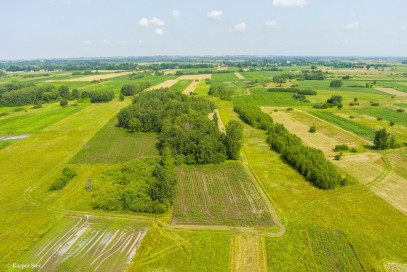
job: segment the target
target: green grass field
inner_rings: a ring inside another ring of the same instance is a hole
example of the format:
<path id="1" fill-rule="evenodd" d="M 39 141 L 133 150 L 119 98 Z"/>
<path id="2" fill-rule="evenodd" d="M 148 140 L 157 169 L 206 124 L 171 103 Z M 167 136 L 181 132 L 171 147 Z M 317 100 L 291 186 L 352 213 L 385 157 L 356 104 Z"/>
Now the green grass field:
<path id="1" fill-rule="evenodd" d="M 212 78 L 210 78 L 214 81 L 228 82 L 229 81 L 235 81 L 239 80 L 234 73 L 214 73 L 216 74 L 212 74 Z"/>
<path id="2" fill-rule="evenodd" d="M 200 224 L 223 225 L 244 225 L 260 226 L 275 225 L 266 204 L 257 190 L 246 170 L 241 164 L 236 162 L 217 165 L 185 168 L 178 171 L 179 179 L 177 186 L 177 196 L 174 204 L 173 217 L 172 222 L 178 224 Z"/>
<path id="3" fill-rule="evenodd" d="M 116 127 L 117 122 L 117 117 L 113 117 L 82 149 L 70 162 L 75 163 L 121 163 L 144 156 L 151 156 L 159 154 L 156 145 L 158 141 L 156 134 L 134 133 L 130 133 L 127 129 Z"/>
<path id="4" fill-rule="evenodd" d="M 66 107 L 64 108 L 57 108 L 53 110 L 42 112 L 11 117 L 0 120 L 0 133 L 4 134 L 25 133 L 38 131 L 47 127 L 50 125 L 59 121 L 81 110 L 88 105 L 82 105 Z"/>
<path id="5" fill-rule="evenodd" d="M 179 80 L 178 82 L 173 85 L 168 89 L 173 90 L 177 90 L 182 92 L 183 91 L 194 81 L 192 80 Z"/>
<path id="6" fill-rule="evenodd" d="M 362 137 L 368 140 L 373 140 L 376 131 L 373 129 L 364 125 L 357 123 L 345 118 L 339 116 L 329 112 L 319 111 L 312 111 L 311 113 L 315 116 L 333 124 Z"/>
<path id="7" fill-rule="evenodd" d="M 379 117 L 383 119 L 388 121 L 392 121 L 396 124 L 402 125 L 403 126 L 407 126 L 407 113 L 403 112 L 398 112 L 395 110 L 390 109 L 386 108 L 363 108 L 359 109 L 354 109 L 354 111 L 358 113 L 367 115 L 378 118 Z"/>
<path id="8" fill-rule="evenodd" d="M 253 88 L 249 91 L 252 93 L 248 95 L 233 96 L 233 103 L 236 105 L 242 105 L 269 106 L 304 106 L 311 105 L 311 103 L 304 103 L 297 100 L 292 97 L 294 95 L 291 93 L 277 93 L 267 92 L 267 88 Z"/>
<path id="9" fill-rule="evenodd" d="M 230 240 L 228 232 L 203 230 L 191 231 L 192 230 L 184 231 L 173 231 L 160 227 L 157 225 L 153 225 L 143 240 L 131 265 L 128 270 L 130 272 L 136 271 L 140 272 L 161 271 L 172 271 L 176 272 L 195 271 L 205 271 L 209 272 L 216 271 L 229 271 L 230 251 Z"/>
<path id="10" fill-rule="evenodd" d="M 407 103 L 398 103 L 400 104 L 395 104 L 395 105 L 400 107 L 407 108 Z"/>

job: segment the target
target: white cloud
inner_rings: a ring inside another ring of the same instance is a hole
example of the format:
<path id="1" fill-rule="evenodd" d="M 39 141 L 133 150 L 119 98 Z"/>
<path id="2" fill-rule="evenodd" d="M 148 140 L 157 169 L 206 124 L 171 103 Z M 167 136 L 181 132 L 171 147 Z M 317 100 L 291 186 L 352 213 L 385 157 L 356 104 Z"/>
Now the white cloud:
<path id="1" fill-rule="evenodd" d="M 223 11 L 214 10 L 214 11 L 209 12 L 207 13 L 207 17 L 212 20 L 217 20 L 219 21 L 223 18 L 221 18 L 223 14 Z"/>
<path id="2" fill-rule="evenodd" d="M 86 40 L 82 43 L 89 45 L 93 43 L 92 42 L 91 40 Z"/>
<path id="3" fill-rule="evenodd" d="M 400 29 L 404 31 L 407 30 L 407 26 L 405 25 L 403 26 L 401 26 Z"/>
<path id="4" fill-rule="evenodd" d="M 138 23 L 139 26 L 147 27 L 149 25 L 149 21 L 148 19 L 144 17 L 144 18 L 141 19 Z"/>
<path id="5" fill-rule="evenodd" d="M 128 44 L 130 42 L 126 41 L 119 41 L 119 44 Z"/>
<path id="6" fill-rule="evenodd" d="M 180 16 L 181 12 L 177 10 L 173 10 L 171 13 L 172 17 L 176 18 L 177 20 Z"/>
<path id="7" fill-rule="evenodd" d="M 264 24 L 266 24 L 266 26 L 273 27 L 278 27 L 278 22 L 275 20 L 270 20 L 272 21 L 268 21 Z"/>
<path id="8" fill-rule="evenodd" d="M 149 25 L 164 26 L 165 24 L 165 22 L 161 20 L 156 17 L 153 17 L 153 18 L 149 20 L 149 19 L 145 17 L 141 19 L 140 19 L 138 23 L 138 25 L 144 27 L 148 27 Z"/>
<path id="9" fill-rule="evenodd" d="M 245 22 L 241 22 L 243 23 L 237 24 L 235 25 L 233 29 L 233 31 L 237 32 L 241 32 L 245 31 L 246 27 L 246 23 Z"/>
<path id="10" fill-rule="evenodd" d="M 358 14 L 355 12 L 351 12 L 352 17 L 353 16 L 356 16 Z"/>
<path id="11" fill-rule="evenodd" d="M 162 21 L 156 17 L 154 17 L 154 18 L 150 20 L 150 23 L 153 25 L 159 26 L 163 26 L 166 24 L 164 23 L 166 22 Z"/>
<path id="12" fill-rule="evenodd" d="M 71 5 L 73 3 L 69 0 L 68 0 L 64 3 L 67 5 Z"/>
<path id="13" fill-rule="evenodd" d="M 142 40 L 138 40 L 137 43 L 140 44 L 144 43 L 144 41 Z"/>
<path id="14" fill-rule="evenodd" d="M 305 0 L 273 0 L 273 6 L 280 7 L 301 7 L 306 5 L 310 3 L 309 2 Z"/>
<path id="15" fill-rule="evenodd" d="M 154 31 L 155 34 L 159 35 L 163 35 L 163 33 L 164 33 L 162 29 L 158 28 L 157 27 Z"/>
<path id="16" fill-rule="evenodd" d="M 108 44 L 112 43 L 111 42 L 110 40 L 103 40 L 103 43 Z"/>
<path id="17" fill-rule="evenodd" d="M 343 27 L 345 28 L 343 29 L 352 30 L 359 28 L 359 24 L 360 26 L 359 22 L 355 21 L 355 22 L 347 24 Z"/>

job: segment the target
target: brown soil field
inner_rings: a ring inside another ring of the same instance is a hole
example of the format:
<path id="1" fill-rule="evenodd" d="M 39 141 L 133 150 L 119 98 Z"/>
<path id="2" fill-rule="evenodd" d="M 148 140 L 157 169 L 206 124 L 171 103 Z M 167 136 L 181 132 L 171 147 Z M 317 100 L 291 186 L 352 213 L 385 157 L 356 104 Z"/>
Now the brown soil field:
<path id="1" fill-rule="evenodd" d="M 151 90 L 163 88 L 168 88 L 172 86 L 173 85 L 179 81 L 177 80 L 168 80 L 164 82 L 155 86 L 149 88 L 149 90 Z"/>
<path id="2" fill-rule="evenodd" d="M 129 72 L 124 72 L 114 73 L 99 75 L 94 75 L 81 77 L 63 80 L 58 80 L 58 82 L 64 82 L 81 81 L 79 82 L 86 81 L 92 81 L 94 80 L 107 79 L 122 76 L 127 75 L 133 73 L 133 71 Z M 55 82 L 54 80 L 50 80 L 46 82 Z"/>
<path id="3" fill-rule="evenodd" d="M 388 93 L 393 95 L 400 96 L 407 96 L 407 93 L 392 89 L 393 88 L 374 88 L 377 90 Z"/>
<path id="4" fill-rule="evenodd" d="M 194 92 L 194 91 L 198 85 L 199 83 L 199 81 L 193 81 L 183 92 L 183 94 L 188 95 L 189 95 Z"/>
<path id="5" fill-rule="evenodd" d="M 230 264 L 230 271 L 233 272 L 264 272 L 268 271 L 266 248 L 264 237 L 258 234 L 237 234 L 231 236 Z"/>
<path id="6" fill-rule="evenodd" d="M 205 80 L 207 78 L 211 79 L 212 74 L 199 74 L 195 75 L 185 75 L 181 76 L 176 80 Z"/>
<path id="7" fill-rule="evenodd" d="M 237 75 L 235 76 L 239 78 L 237 79 L 244 79 L 246 78 L 239 73 L 240 72 L 236 72 L 233 74 Z"/>

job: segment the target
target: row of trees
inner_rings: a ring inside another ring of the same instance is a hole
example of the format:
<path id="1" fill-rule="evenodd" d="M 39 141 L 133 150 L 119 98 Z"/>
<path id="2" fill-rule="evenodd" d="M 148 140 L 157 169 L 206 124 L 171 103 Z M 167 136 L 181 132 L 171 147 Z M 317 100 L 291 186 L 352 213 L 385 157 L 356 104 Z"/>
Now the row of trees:
<path id="1" fill-rule="evenodd" d="M 135 132 L 159 132 L 159 146 L 161 150 L 169 147 L 177 164 L 187 163 L 192 164 L 220 163 L 226 159 L 236 159 L 239 155 L 243 130 L 243 126 L 238 122 L 230 122 L 226 128 L 226 135 L 220 132 L 215 122 L 208 118 L 208 114 L 214 110 L 214 104 L 206 99 L 183 95 L 182 93 L 174 90 L 163 89 L 142 93 L 134 98 L 133 104 L 121 110 L 118 116 L 119 126 L 127 128 Z"/>
<path id="2" fill-rule="evenodd" d="M 139 82 L 130 84 L 126 84 L 122 86 L 121 90 L 121 94 L 122 94 L 125 96 L 132 96 L 139 93 L 145 89 L 146 89 L 151 86 L 149 82 L 141 81 L 143 82 Z"/>
<path id="3" fill-rule="evenodd" d="M 219 97 L 222 101 L 223 100 L 231 101 L 231 92 L 228 92 L 225 86 L 220 84 L 215 84 L 217 85 L 211 85 L 210 90 L 209 88 L 208 94 L 211 95 Z"/>
<path id="4" fill-rule="evenodd" d="M 320 150 L 303 145 L 302 141 L 296 135 L 292 134 L 281 124 L 274 124 L 271 117 L 262 111 L 259 107 L 251 106 L 235 106 L 235 110 L 243 120 L 254 127 L 268 131 L 269 135 L 267 140 L 273 150 L 281 154 L 283 159 L 305 177 L 310 182 L 315 186 L 322 189 L 330 189 L 345 185 L 348 181 L 340 175 L 334 165 L 328 161 Z"/>

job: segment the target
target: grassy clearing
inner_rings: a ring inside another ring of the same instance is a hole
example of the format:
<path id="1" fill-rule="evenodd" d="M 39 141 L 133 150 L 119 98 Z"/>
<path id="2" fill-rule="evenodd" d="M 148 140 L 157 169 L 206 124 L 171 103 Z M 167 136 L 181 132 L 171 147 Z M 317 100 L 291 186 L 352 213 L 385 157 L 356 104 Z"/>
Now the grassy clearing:
<path id="1" fill-rule="evenodd" d="M 88 105 L 79 105 L 74 107 L 59 108 L 43 112 L 24 115 L 7 118 L 0 120 L 0 133 L 5 134 L 23 133 L 32 132 L 38 131 L 71 115 L 81 110 Z"/>
<path id="2" fill-rule="evenodd" d="M 252 88 L 250 91 L 251 95 L 242 95 L 233 97 L 233 104 L 238 105 L 246 104 L 244 105 L 267 106 L 303 106 L 310 105 L 310 103 L 304 103 L 297 100 L 293 98 L 293 94 L 289 93 L 275 93 L 267 92 L 267 88 Z"/>
<path id="3" fill-rule="evenodd" d="M 358 113 L 367 115 L 378 118 L 379 117 L 383 118 L 383 119 L 388 121 L 392 121 L 397 124 L 405 126 L 407 126 L 407 113 L 402 112 L 398 112 L 394 110 L 385 108 L 362 108 L 360 109 L 354 109 L 354 111 Z"/>
<path id="4" fill-rule="evenodd" d="M 173 90 L 177 90 L 182 92 L 183 91 L 194 81 L 192 80 L 179 80 L 178 82 L 173 85 L 168 89 Z"/>
<path id="5" fill-rule="evenodd" d="M 395 104 L 395 105 L 400 107 L 407 108 L 407 103 L 398 103 L 400 104 Z"/>
<path id="6" fill-rule="evenodd" d="M 179 170 L 179 181 L 177 185 L 177 196 L 174 203 L 173 218 L 173 223 L 180 224 L 201 224 L 224 225 L 242 225 L 265 226 L 274 224 L 271 214 L 262 198 L 245 169 L 240 163 L 226 163 L 226 164 L 188 168 Z"/>
<path id="7" fill-rule="evenodd" d="M 266 249 L 266 245 L 264 237 L 257 234 L 239 234 L 231 236 L 231 249 L 230 251 L 231 255 L 230 257 L 231 261 L 230 267 L 230 271 L 235 272 L 250 272 L 254 271 L 259 272 L 268 271 L 267 258 Z"/>
<path id="8" fill-rule="evenodd" d="M 235 74 L 233 73 L 214 73 L 216 74 L 212 74 L 212 80 L 215 81 L 227 82 L 228 81 L 235 81 L 239 80 Z"/>
<path id="9" fill-rule="evenodd" d="M 91 105 L 76 114 L 70 116 L 52 125 L 38 133 L 0 151 L 0 200 L 2 223 L 0 227 L 0 267 L 4 271 L 5 265 L 14 261 L 37 240 L 49 230 L 61 216 L 40 206 L 34 205 L 24 199 L 25 191 L 32 186 L 36 186 L 48 180 L 53 180 L 61 171 L 67 161 L 74 156 L 85 143 L 109 120 L 123 107 L 128 105 L 128 101 L 120 102 L 116 100 L 108 103 Z"/>
<path id="10" fill-rule="evenodd" d="M 129 132 L 125 129 L 116 127 L 117 121 L 117 117 L 113 117 L 82 149 L 70 162 L 73 163 L 119 163 L 126 162 L 130 160 L 145 156 L 159 155 L 156 145 L 158 141 L 156 134 L 132 133 Z"/>
<path id="11" fill-rule="evenodd" d="M 330 87 L 331 80 L 306 80 L 304 81 L 299 81 L 295 83 L 299 85 L 299 89 L 303 89 L 324 90 L 334 92 L 346 92 L 361 93 L 376 94 L 386 96 L 391 96 L 390 94 L 377 90 L 370 88 L 365 88 L 364 84 L 367 82 L 351 81 L 343 81 L 343 87 Z"/>
<path id="12" fill-rule="evenodd" d="M 374 139 L 375 131 L 375 130 L 371 128 L 366 126 L 352 121 L 336 115 L 332 113 L 323 111 L 312 111 L 314 112 L 310 112 L 317 117 L 340 127 L 351 132 L 364 138 L 371 141 Z"/>
<path id="13" fill-rule="evenodd" d="M 146 271 L 172 271 L 176 272 L 195 271 L 205 271 L 209 272 L 216 271 L 229 271 L 229 265 L 230 235 L 226 232 L 218 232 L 202 230 L 196 231 L 173 231 L 164 229 L 154 224 L 148 232 L 140 246 L 132 263 L 128 270 L 130 272 L 136 271 L 141 272 Z"/>
<path id="14" fill-rule="evenodd" d="M 134 222 L 119 220 L 96 219 L 85 217 L 74 218 L 68 217 L 61 221 L 43 237 L 27 252 L 19 259 L 17 263 L 22 264 L 34 264 L 40 266 L 42 271 L 95 271 L 99 270 L 104 271 L 123 271 L 131 261 L 147 230 L 146 226 L 143 226 Z M 9 269 L 9 271 L 21 271 L 18 269 Z"/>

